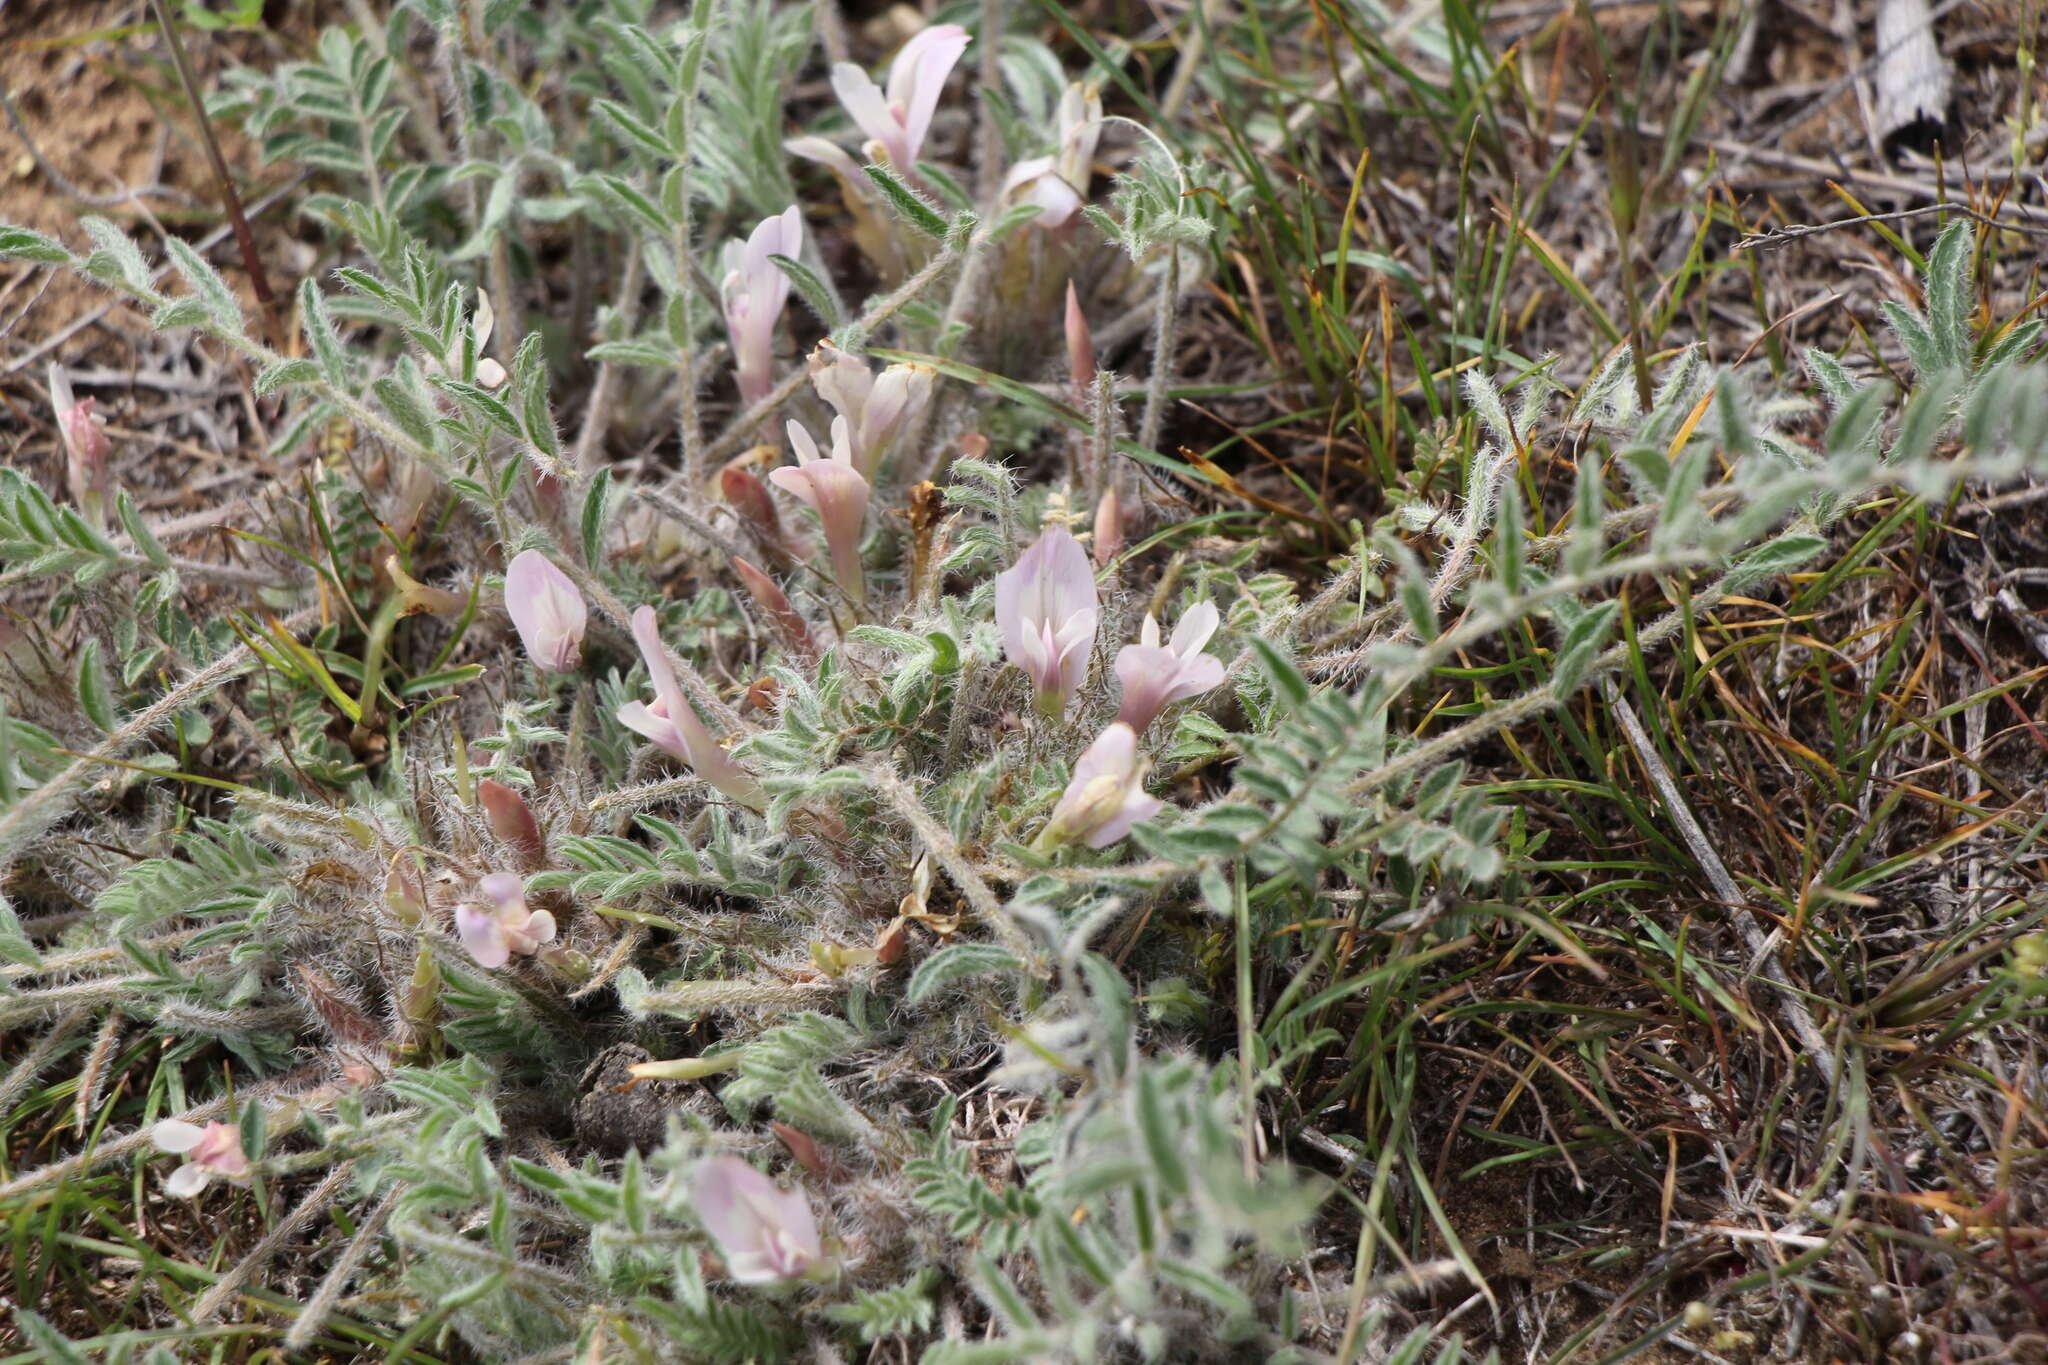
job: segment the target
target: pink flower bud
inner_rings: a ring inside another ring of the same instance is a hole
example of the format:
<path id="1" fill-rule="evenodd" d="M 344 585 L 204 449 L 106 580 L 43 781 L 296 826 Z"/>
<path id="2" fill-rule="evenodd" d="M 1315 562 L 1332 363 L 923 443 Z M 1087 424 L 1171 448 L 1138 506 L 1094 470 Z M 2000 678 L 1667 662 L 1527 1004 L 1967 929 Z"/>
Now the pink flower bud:
<path id="1" fill-rule="evenodd" d="M 575 583 L 545 556 L 530 549 L 515 555 L 505 574 L 505 605 L 530 659 L 541 669 L 565 672 L 581 665 L 580 645 L 587 625 L 587 606 Z"/>
<path id="2" fill-rule="evenodd" d="M 108 485 L 107 458 L 111 445 L 105 431 L 94 417 L 95 399 L 89 397 L 75 401 L 60 414 L 60 424 L 67 455 L 68 483 L 74 503 L 93 520 L 98 521 Z"/>
<path id="3" fill-rule="evenodd" d="M 1210 690 L 1222 682 L 1226 669 L 1218 658 L 1201 651 L 1219 625 L 1219 613 L 1212 603 L 1204 601 L 1189 609 L 1182 617 L 1168 645 L 1160 646 L 1157 620 L 1148 616 L 1142 626 L 1140 643 L 1123 647 L 1115 660 L 1115 670 L 1124 694 L 1117 719 L 1141 734 L 1165 706 Z"/>
<path id="4" fill-rule="evenodd" d="M 460 905 L 455 914 L 459 940 L 481 966 L 491 969 L 504 967 L 513 953 L 531 954 L 556 937 L 555 918 L 547 911 L 527 908 L 522 879 L 509 873 L 492 873 L 479 880 L 479 889 L 488 903 Z"/>
<path id="5" fill-rule="evenodd" d="M 1062 716 L 1070 699 L 1085 680 L 1098 619 L 1098 596 L 1087 556 L 1077 540 L 1063 527 L 1048 527 L 1012 568 L 996 576 L 996 620 L 1007 657 L 1031 678 L 1040 712 L 1052 720 Z"/>
<path id="6" fill-rule="evenodd" d="M 721 494 L 727 503 L 765 543 L 779 550 L 786 548 L 783 528 L 773 499 L 763 481 L 740 461 L 749 457 L 743 457 L 723 467 L 719 476 Z"/>
<path id="7" fill-rule="evenodd" d="M 729 756 L 709 734 L 682 692 L 661 642 L 654 610 L 644 604 L 633 613 L 632 631 L 646 665 L 656 698 L 651 705 L 631 701 L 617 710 L 617 720 L 689 765 L 699 776 L 733 800 L 758 811 L 765 806 L 765 796 L 757 780 Z"/>
<path id="8" fill-rule="evenodd" d="M 1055 847 L 1078 839 L 1098 851 L 1122 839 L 1136 823 L 1148 819 L 1164 807 L 1162 802 L 1145 794 L 1143 783 L 1148 765 L 1138 753 L 1136 733 L 1120 720 L 1109 725 L 1076 761 L 1071 779 L 1037 842 L 1041 847 Z"/>
<path id="9" fill-rule="evenodd" d="M 1120 499 L 1114 484 L 1104 490 L 1096 511 L 1092 539 L 1094 561 L 1100 567 L 1106 567 L 1122 549 L 1123 533 Z"/>
<path id="10" fill-rule="evenodd" d="M 218 1177 L 237 1183 L 245 1182 L 252 1167 L 242 1147 L 238 1127 L 216 1121 L 210 1122 L 203 1128 L 184 1120 L 169 1119 L 157 1123 L 151 1131 L 151 1141 L 162 1151 L 185 1154 L 187 1160 L 163 1182 L 165 1192 L 175 1197 L 185 1198 L 197 1196 L 213 1178 Z"/>
<path id="11" fill-rule="evenodd" d="M 959 25 L 947 24 L 925 28 L 903 46 L 890 66 L 886 95 L 859 65 L 843 62 L 834 65 L 831 75 L 832 87 L 849 115 L 872 142 L 868 152 L 900 172 L 913 173 L 948 75 L 972 39 Z"/>
<path id="12" fill-rule="evenodd" d="M 735 558 L 732 562 L 734 569 L 754 600 L 768 616 L 790 651 L 807 658 L 816 656 L 816 650 L 804 619 L 796 612 L 782 588 L 762 570 L 745 559 Z"/>
<path id="13" fill-rule="evenodd" d="M 806 502 L 820 518 L 836 581 L 856 603 L 866 600 L 860 551 L 861 537 L 870 488 L 853 461 L 847 418 L 837 416 L 832 424 L 833 450 L 829 457 L 821 456 L 810 432 L 794 421 L 788 423 L 789 436 L 799 464 L 772 470 L 769 481 Z"/>
<path id="14" fill-rule="evenodd" d="M 1064 324 L 1066 345 L 1074 392 L 1079 403 L 1086 407 L 1097 369 L 1091 334 L 1074 287 L 1070 280 L 1067 290 Z"/>
<path id="15" fill-rule="evenodd" d="M 546 850 L 545 839 L 527 802 L 520 792 L 492 778 L 484 778 L 478 784 L 479 799 L 493 833 L 517 855 L 523 868 L 530 870 L 545 862 Z"/>
<path id="16" fill-rule="evenodd" d="M 794 204 L 783 213 L 761 221 L 744 244 L 728 243 L 723 262 L 726 270 L 721 289 L 742 400 L 750 405 L 761 400 L 771 391 L 775 332 L 792 284 L 770 257 L 779 255 L 792 259 L 801 258 L 803 239 L 802 217 Z"/>
<path id="17" fill-rule="evenodd" d="M 822 1244 L 809 1202 L 801 1190 L 786 1191 L 740 1158 L 722 1155 L 709 1158 L 698 1165 L 692 1188 L 697 1215 L 718 1246 L 732 1280 L 745 1284 L 764 1283 L 801 1277 L 822 1259 Z"/>

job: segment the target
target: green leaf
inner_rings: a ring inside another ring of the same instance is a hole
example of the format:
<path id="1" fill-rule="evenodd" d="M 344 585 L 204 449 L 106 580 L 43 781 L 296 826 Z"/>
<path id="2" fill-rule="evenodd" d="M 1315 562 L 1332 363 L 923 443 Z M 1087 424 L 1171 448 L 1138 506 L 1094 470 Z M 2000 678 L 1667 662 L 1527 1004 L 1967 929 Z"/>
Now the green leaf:
<path id="1" fill-rule="evenodd" d="M 1250 638 L 1250 646 L 1262 668 L 1272 683 L 1275 693 L 1290 706 L 1298 706 L 1307 701 L 1311 693 L 1310 685 L 1289 657 L 1275 645 L 1260 636 Z"/>
<path id="2" fill-rule="evenodd" d="M 0 224 L 0 258 L 24 260 L 46 264 L 71 264 L 74 259 L 71 253 L 58 242 L 42 234 L 17 226 Z"/>
<path id="3" fill-rule="evenodd" d="M 267 396 L 287 386 L 308 384 L 318 381 L 322 374 L 320 366 L 309 358 L 301 357 L 281 360 L 266 366 L 259 372 L 254 381 L 254 388 L 257 396 Z"/>
<path id="4" fill-rule="evenodd" d="M 116 727 L 115 704 L 110 680 L 102 659 L 99 639 L 88 638 L 80 650 L 74 679 L 79 704 L 89 720 L 104 733 L 112 733 Z"/>
<path id="5" fill-rule="evenodd" d="M 1553 697 L 1566 697 L 1576 692 L 1611 630 L 1619 612 L 1619 603 L 1609 600 L 1589 609 L 1571 625 L 1554 658 L 1550 685 Z"/>
<path id="6" fill-rule="evenodd" d="M 204 327 L 213 321 L 212 315 L 205 302 L 195 297 L 187 296 L 169 301 L 153 310 L 151 317 L 151 328 L 158 331 L 167 331 L 188 327 Z"/>
<path id="7" fill-rule="evenodd" d="M 165 246 L 173 264 L 190 288 L 194 297 L 202 301 L 207 311 L 223 330 L 235 335 L 243 333 L 243 317 L 239 301 L 219 273 L 185 241 L 174 234 L 164 236 Z"/>
<path id="8" fill-rule="evenodd" d="M 995 972 L 1020 972 L 1024 966 L 1023 962 L 1009 950 L 992 944 L 964 943 L 945 947 L 921 963 L 908 985 L 905 998 L 912 1005 L 922 1004 L 929 997 L 969 977 Z"/>
<path id="9" fill-rule="evenodd" d="M 563 474 L 561 446 L 549 402 L 546 364 L 542 349 L 542 334 L 534 330 L 524 339 L 514 360 L 513 372 L 522 428 L 526 439 L 556 467 L 548 472 Z"/>
<path id="10" fill-rule="evenodd" d="M 324 296 L 311 276 L 302 281 L 299 297 L 303 328 L 323 375 L 332 386 L 344 389 L 349 387 L 350 368 L 349 359 L 333 327 Z"/>
<path id="11" fill-rule="evenodd" d="M 611 478 L 609 467 L 600 467 L 591 477 L 583 501 L 580 518 L 580 540 L 585 564 L 595 572 L 603 560 L 603 545 L 610 514 L 609 497 Z"/>
<path id="12" fill-rule="evenodd" d="M 116 514 L 139 552 L 157 569 L 171 566 L 171 558 L 140 516 L 125 488 L 116 495 Z"/>
<path id="13" fill-rule="evenodd" d="M 371 388 L 378 401 L 399 428 L 421 445 L 431 450 L 435 447 L 435 426 L 433 417 L 419 401 L 414 389 L 399 374 L 381 376 L 372 382 Z"/>
<path id="14" fill-rule="evenodd" d="M 1926 321 L 1942 365 L 1968 367 L 1972 348 L 1970 325 L 1973 229 L 1968 222 L 1959 218 L 1944 229 L 1928 256 L 1925 278 Z"/>
<path id="15" fill-rule="evenodd" d="M 944 240 L 949 230 L 947 221 L 930 202 L 926 200 L 887 167 L 878 165 L 867 165 L 863 170 L 898 214 L 913 228 L 934 240 Z"/>
<path id="16" fill-rule="evenodd" d="M 1725 586 L 1731 591 L 1764 578 L 1774 577 L 1792 571 L 1824 551 L 1830 542 L 1823 536 L 1801 534 L 1784 536 L 1756 547 L 1738 559 L 1725 575 Z"/>
<path id="17" fill-rule="evenodd" d="M 835 331 L 844 323 L 832 292 L 818 276 L 800 262 L 785 255 L 771 254 L 769 258 L 789 279 L 805 302 L 820 319 L 828 331 Z"/>

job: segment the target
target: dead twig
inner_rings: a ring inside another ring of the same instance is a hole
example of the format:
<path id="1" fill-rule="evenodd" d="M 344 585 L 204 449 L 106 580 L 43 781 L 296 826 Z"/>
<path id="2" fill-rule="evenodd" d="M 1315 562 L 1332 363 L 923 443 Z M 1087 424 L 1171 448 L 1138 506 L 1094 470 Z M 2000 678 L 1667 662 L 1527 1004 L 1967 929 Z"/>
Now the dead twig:
<path id="1" fill-rule="evenodd" d="M 1882 213 L 1866 214 L 1820 224 L 1791 224 L 1764 232 L 1747 234 L 1736 242 L 1734 250 L 1773 249 L 1803 238 L 1868 223 L 1891 222 L 1950 212 L 1955 213 L 1992 228 L 2032 235 L 2048 237 L 2048 226 L 2021 222 L 1985 213 L 1967 205 L 1950 201 Z"/>

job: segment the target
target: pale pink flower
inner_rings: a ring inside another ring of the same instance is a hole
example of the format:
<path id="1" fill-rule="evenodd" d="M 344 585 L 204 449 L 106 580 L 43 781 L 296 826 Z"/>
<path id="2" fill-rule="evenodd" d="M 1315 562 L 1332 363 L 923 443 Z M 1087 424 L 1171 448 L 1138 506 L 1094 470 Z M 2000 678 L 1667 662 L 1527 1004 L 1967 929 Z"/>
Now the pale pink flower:
<path id="1" fill-rule="evenodd" d="M 771 389 L 775 332 L 792 284 L 771 256 L 800 259 L 803 242 L 802 218 L 795 204 L 782 213 L 761 221 L 744 243 L 727 243 L 723 259 L 725 273 L 721 290 L 742 400 L 750 405 L 766 396 Z"/>
<path id="2" fill-rule="evenodd" d="M 1047 230 L 1065 227 L 1084 207 L 1101 126 L 1102 110 L 1098 93 L 1075 83 L 1063 94 L 1058 111 L 1059 141 L 1054 155 L 1021 161 L 1005 176 L 1004 197 L 1012 202 L 1034 204 L 1042 210 L 1032 223 Z"/>
<path id="3" fill-rule="evenodd" d="M 1143 783 L 1149 764 L 1138 754 L 1136 734 L 1130 726 L 1118 720 L 1105 729 L 1075 762 L 1072 777 L 1037 841 L 1041 847 L 1053 847 L 1079 839 L 1093 849 L 1103 849 L 1123 838 L 1133 826 L 1162 810 L 1164 803 L 1145 794 Z"/>
<path id="4" fill-rule="evenodd" d="M 1161 646 L 1157 619 L 1148 616 L 1142 625 L 1140 642 L 1120 649 L 1114 667 L 1124 695 L 1117 719 L 1141 734 L 1165 706 L 1212 689 L 1222 682 L 1225 670 L 1221 660 L 1201 651 L 1219 625 L 1219 613 L 1213 604 L 1205 601 L 1189 609 L 1179 621 L 1168 645 Z"/>
<path id="5" fill-rule="evenodd" d="M 831 75 L 833 88 L 844 107 L 873 145 L 866 150 L 901 173 L 913 173 L 946 79 L 972 39 L 964 28 L 947 23 L 925 28 L 905 44 L 891 64 L 886 93 L 858 66 L 847 62 L 835 63 Z"/>
<path id="6" fill-rule="evenodd" d="M 492 969 L 505 966 L 513 953 L 532 954 L 542 945 L 554 940 L 558 928 L 550 911 L 528 909 L 522 879 L 510 873 L 492 873 L 480 879 L 479 889 L 490 904 L 467 903 L 456 908 L 455 917 L 459 939 L 479 965 Z"/>
<path id="7" fill-rule="evenodd" d="M 996 620 L 1007 657 L 1031 678 L 1039 711 L 1053 720 L 1063 715 L 1068 701 L 1085 680 L 1098 620 L 1098 603 L 1095 583 L 1085 550 L 1064 527 L 1048 527 L 1012 568 L 996 576 Z"/>
<path id="8" fill-rule="evenodd" d="M 937 373 L 928 366 L 904 363 L 887 366 L 877 377 L 863 360 L 825 341 L 814 350 L 810 363 L 813 387 L 849 425 L 855 464 L 864 478 L 872 482 L 884 458 L 929 401 Z"/>
<path id="9" fill-rule="evenodd" d="M 841 588 L 857 603 L 866 600 L 860 552 L 861 536 L 870 489 L 853 459 L 847 418 L 835 417 L 832 426 L 833 449 L 830 456 L 822 456 L 808 430 L 793 420 L 786 427 L 799 463 L 795 466 L 782 466 L 770 472 L 770 482 L 805 501 L 819 515 L 835 577 Z"/>
<path id="10" fill-rule="evenodd" d="M 506 607 L 531 662 L 544 670 L 565 671 L 576 668 L 581 662 L 580 646 L 587 624 L 587 604 L 572 580 L 547 557 L 529 548 L 515 556 L 506 570 L 504 593 Z"/>
<path id="11" fill-rule="evenodd" d="M 163 1182 L 163 1190 L 176 1198 L 196 1197 L 216 1176 L 234 1183 L 245 1183 L 252 1167 L 243 1149 L 238 1127 L 217 1121 L 210 1122 L 203 1128 L 184 1120 L 168 1119 L 158 1122 L 151 1131 L 151 1142 L 162 1151 L 186 1155 L 186 1161 Z"/>
<path id="12" fill-rule="evenodd" d="M 654 609 L 643 605 L 634 612 L 631 625 L 657 699 L 649 706 L 636 701 L 621 706 L 616 714 L 619 721 L 689 765 L 699 776 L 733 800 L 759 811 L 766 800 L 757 780 L 729 756 L 704 727 L 679 686 L 660 639 Z"/>
<path id="13" fill-rule="evenodd" d="M 806 1195 L 800 1190 L 783 1190 L 768 1177 L 737 1157 L 719 1154 L 698 1164 L 692 1188 L 698 1219 L 716 1241 L 731 1279 L 746 1285 L 801 1277 L 821 1260 L 823 1253 L 815 1218 Z"/>

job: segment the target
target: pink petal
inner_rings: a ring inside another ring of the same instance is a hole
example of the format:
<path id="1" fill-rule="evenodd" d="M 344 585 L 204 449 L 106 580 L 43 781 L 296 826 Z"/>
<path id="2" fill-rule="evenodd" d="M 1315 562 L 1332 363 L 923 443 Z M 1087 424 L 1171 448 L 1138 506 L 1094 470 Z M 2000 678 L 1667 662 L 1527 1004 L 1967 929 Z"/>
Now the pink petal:
<path id="1" fill-rule="evenodd" d="M 900 110 L 905 149 L 904 166 L 909 170 L 919 155 L 948 76 L 972 39 L 961 26 L 948 24 L 930 27 L 917 34 L 898 55 L 890 72 L 890 104 Z"/>
<path id="2" fill-rule="evenodd" d="M 515 912 L 524 914 L 525 906 L 523 879 L 513 874 L 500 872 L 486 875 L 479 880 L 479 890 L 494 906 L 500 915 Z"/>
<path id="3" fill-rule="evenodd" d="M 510 949 L 505 933 L 496 914 L 481 906 L 466 904 L 456 908 L 455 919 L 458 936 L 465 948 L 479 965 L 487 969 L 502 968 L 510 959 Z"/>
<path id="4" fill-rule="evenodd" d="M 867 138 L 882 145 L 891 162 L 900 166 L 904 144 L 901 127 L 880 90 L 866 72 L 855 64 L 842 62 L 834 64 L 831 74 L 831 84 L 840 102 Z"/>
<path id="5" fill-rule="evenodd" d="M 1164 807 L 1164 802 L 1144 794 L 1140 791 L 1127 796 L 1123 805 L 1085 841 L 1091 849 L 1101 850 L 1124 838 L 1135 825 L 1149 819 Z"/>
<path id="6" fill-rule="evenodd" d="M 676 727 L 663 716 L 656 715 L 652 708 L 637 701 L 622 704 L 615 714 L 621 723 L 679 759 L 687 760 L 688 756 Z"/>

